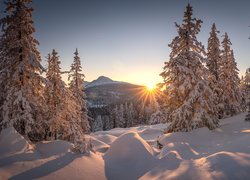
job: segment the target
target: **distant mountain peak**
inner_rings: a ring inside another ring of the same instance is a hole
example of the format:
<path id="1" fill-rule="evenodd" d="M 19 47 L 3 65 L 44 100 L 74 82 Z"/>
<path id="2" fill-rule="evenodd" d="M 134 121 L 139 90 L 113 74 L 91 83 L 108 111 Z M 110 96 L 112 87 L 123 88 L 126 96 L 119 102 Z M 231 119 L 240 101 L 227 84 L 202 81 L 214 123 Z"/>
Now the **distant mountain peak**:
<path id="1" fill-rule="evenodd" d="M 104 76 L 100 76 L 95 80 L 94 80 L 91 82 L 85 85 L 87 86 L 84 87 L 88 88 L 102 85 L 111 84 L 119 84 L 124 82 L 115 81 L 108 77 Z"/>
<path id="2" fill-rule="evenodd" d="M 109 82 L 115 82 L 113 80 L 108 77 L 104 76 L 99 76 L 95 81 Z"/>

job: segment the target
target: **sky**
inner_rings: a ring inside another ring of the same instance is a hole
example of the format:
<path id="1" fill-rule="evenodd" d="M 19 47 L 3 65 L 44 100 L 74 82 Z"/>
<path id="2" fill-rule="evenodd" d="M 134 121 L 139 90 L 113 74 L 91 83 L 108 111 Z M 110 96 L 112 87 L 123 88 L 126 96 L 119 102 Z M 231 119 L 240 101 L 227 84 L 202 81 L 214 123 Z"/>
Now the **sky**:
<path id="1" fill-rule="evenodd" d="M 212 23 L 216 23 L 220 38 L 226 31 L 231 40 L 239 70 L 241 75 L 245 73 L 246 68 L 250 66 L 250 41 L 248 38 L 250 34 L 250 1 L 246 0 L 229 1 L 227 0 L 133 0 L 33 0 L 34 14 L 33 12 L 34 24 L 36 31 L 35 36 L 40 43 L 39 49 L 43 58 L 43 64 L 46 65 L 45 56 L 54 49 L 58 51 L 62 65 L 62 70 L 69 70 L 71 64 L 73 60 L 73 54 L 76 48 L 78 48 L 82 62 L 83 68 L 87 81 L 91 81 L 102 75 L 107 76 L 115 80 L 123 81 L 143 85 L 160 83 L 162 79 L 159 75 L 163 70 L 164 62 L 169 60 L 169 54 L 171 50 L 168 45 L 177 34 L 174 22 L 181 23 L 186 6 L 189 2 L 193 7 L 193 17 L 200 18 L 203 22 L 201 31 L 197 38 L 206 46 Z"/>

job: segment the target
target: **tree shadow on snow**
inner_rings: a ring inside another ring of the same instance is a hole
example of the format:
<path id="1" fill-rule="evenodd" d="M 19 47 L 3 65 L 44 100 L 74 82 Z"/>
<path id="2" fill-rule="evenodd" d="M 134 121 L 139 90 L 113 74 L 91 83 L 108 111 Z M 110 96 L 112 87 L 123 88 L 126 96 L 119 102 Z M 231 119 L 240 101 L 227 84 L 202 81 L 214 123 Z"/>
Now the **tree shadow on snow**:
<path id="1" fill-rule="evenodd" d="M 61 141 L 57 140 L 59 141 L 54 141 L 46 143 L 38 143 L 38 145 L 43 145 L 43 149 L 44 149 L 51 147 L 56 147 L 56 148 L 46 153 L 43 152 L 43 150 L 41 152 L 38 147 L 32 152 L 23 152 L 16 154 L 10 155 L 6 157 L 0 159 L 0 167 L 2 167 L 10 165 L 18 162 L 33 161 L 39 160 L 46 159 L 50 157 L 58 155 L 62 155 L 69 151 L 70 147 L 70 143 L 64 143 L 63 145 L 63 141 Z M 52 144 L 53 144 L 53 146 L 49 145 Z"/>
<path id="2" fill-rule="evenodd" d="M 78 158 L 82 155 L 78 154 L 75 154 L 71 152 L 68 152 L 63 155 L 55 159 L 49 161 L 37 167 L 31 169 L 19 174 L 9 178 L 10 180 L 25 179 L 34 179 L 43 177 L 48 175 L 52 173 L 65 167 L 72 162 L 77 158 Z"/>

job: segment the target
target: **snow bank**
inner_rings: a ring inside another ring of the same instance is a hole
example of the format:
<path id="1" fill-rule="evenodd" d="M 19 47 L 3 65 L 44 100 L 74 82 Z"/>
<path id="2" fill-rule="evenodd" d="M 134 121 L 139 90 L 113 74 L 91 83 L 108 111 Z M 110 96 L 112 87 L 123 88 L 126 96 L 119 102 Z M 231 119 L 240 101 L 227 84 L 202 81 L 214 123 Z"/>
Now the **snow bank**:
<path id="1" fill-rule="evenodd" d="M 30 149 L 31 149 L 31 147 L 27 140 L 22 136 L 12 127 L 8 128 L 3 130 L 2 131 L 0 135 L 0 157 L 10 156 L 11 155 L 20 153 L 25 152 Z"/>
<path id="2" fill-rule="evenodd" d="M 110 146 L 107 144 L 101 141 L 94 137 L 89 137 L 91 138 L 91 142 L 93 146 L 93 150 L 97 152 L 103 153 L 107 151 Z"/>
<path id="3" fill-rule="evenodd" d="M 210 131 L 206 128 L 202 128 L 186 133 L 182 132 L 166 134 L 160 137 L 160 141 L 164 146 L 159 156 L 161 159 L 159 166 L 146 173 L 141 179 L 247 179 L 250 175 L 250 126 L 244 121 L 245 113 L 233 117 L 222 120 L 221 127 L 213 131 Z M 172 167 L 168 164 L 175 164 Z"/>
<path id="4" fill-rule="evenodd" d="M 32 179 L 36 178 L 48 180 L 55 179 L 65 180 L 72 179 L 81 179 L 98 180 L 96 179 L 102 180 L 106 179 L 104 169 L 104 162 L 101 156 L 97 154 L 92 153 L 84 155 L 75 154 L 69 153 L 66 154 L 66 155 L 56 159 L 53 161 L 49 161 L 36 169 L 35 170 L 31 170 L 31 174 L 33 174 Z M 30 173 L 26 173 L 25 176 L 20 176 L 23 177 L 28 177 Z M 43 171 L 44 169 L 45 173 Z M 27 178 L 30 179 L 32 178 Z"/>
<path id="5" fill-rule="evenodd" d="M 104 156 L 105 165 L 105 169 L 106 175 L 108 179 L 137 179 L 145 173 L 150 169 L 156 165 L 157 160 L 154 156 L 154 151 L 138 134 L 134 132 L 129 133 L 125 134 L 120 137 L 112 144 L 110 148 Z"/>
<path id="6" fill-rule="evenodd" d="M 36 144 L 36 148 L 42 156 L 46 157 L 51 156 L 64 154 L 68 152 L 71 152 L 72 146 L 73 148 L 73 144 L 69 142 L 60 140 L 55 140 L 57 141 L 46 141 L 40 142 Z"/>
<path id="7" fill-rule="evenodd" d="M 179 132 L 160 135 L 159 140 L 163 147 L 158 153 L 155 149 L 150 146 L 147 142 L 156 142 L 159 135 L 166 126 L 159 125 L 149 126 L 142 126 L 122 129 L 118 128 L 108 131 L 94 133 L 90 135 L 94 148 L 98 153 L 81 154 L 71 151 L 72 144 L 65 141 L 46 141 L 33 145 L 33 150 L 27 141 L 12 128 L 4 129 L 0 135 L 0 179 L 101 179 L 182 179 L 248 179 L 250 175 L 250 124 L 244 121 L 245 113 L 233 117 L 221 120 L 221 127 L 211 131 L 206 128 L 202 128 L 189 132 Z"/>
<path id="8" fill-rule="evenodd" d="M 202 167 L 206 167 L 206 168 L 211 174 L 214 180 L 215 179 L 248 179 L 246 178 L 250 176 L 250 171 L 249 173 L 250 167 L 250 155 L 249 153 L 229 152 L 223 151 L 211 155 L 205 158 L 202 158 L 198 161 L 202 161 Z"/>
<path id="9" fill-rule="evenodd" d="M 94 135 L 94 137 L 100 141 L 101 141 L 109 145 L 110 145 L 118 138 L 112 135 L 106 134 L 97 134 L 99 135 Z"/>
<path id="10" fill-rule="evenodd" d="M 32 146 L 35 148 L 30 151 L 30 144 L 19 134 L 13 128 L 9 128 L 2 131 L 0 135 L 0 179 L 69 179 L 70 177 L 74 179 L 106 179 L 104 169 L 104 162 L 102 156 L 92 153 L 86 154 L 82 154 L 75 152 L 71 152 L 72 144 L 68 142 L 59 140 L 55 141 L 46 141 L 38 143 Z"/>

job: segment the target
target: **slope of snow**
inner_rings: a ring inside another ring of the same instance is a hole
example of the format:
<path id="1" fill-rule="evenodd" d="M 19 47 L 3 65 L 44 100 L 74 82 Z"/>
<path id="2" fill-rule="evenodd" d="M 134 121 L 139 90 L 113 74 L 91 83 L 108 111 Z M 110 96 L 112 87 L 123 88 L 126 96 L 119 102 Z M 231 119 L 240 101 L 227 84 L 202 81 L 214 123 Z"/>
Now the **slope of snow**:
<path id="1" fill-rule="evenodd" d="M 171 170 L 163 166 L 160 166 L 150 171 L 143 176 L 142 179 L 160 179 L 163 177 L 167 179 L 240 179 L 247 179 L 250 175 L 250 125 L 244 121 L 245 113 L 233 117 L 225 119 L 221 121 L 221 127 L 213 131 L 210 131 L 206 128 L 198 129 L 188 133 L 183 133 L 181 132 L 164 135 L 160 137 L 160 143 L 164 145 L 164 147 L 161 151 L 159 157 L 163 160 L 173 153 L 181 160 L 177 168 Z"/>
<path id="2" fill-rule="evenodd" d="M 124 134 L 120 137 L 112 144 L 110 148 L 104 156 L 105 165 L 105 169 L 106 175 L 108 179 L 137 179 L 150 169 L 151 169 L 157 164 L 157 160 L 154 156 L 154 151 L 137 133 L 132 132 Z"/>
<path id="3" fill-rule="evenodd" d="M 0 135 L 0 179 L 69 179 L 70 176 L 74 179 L 85 179 L 85 177 L 93 179 L 105 179 L 104 164 L 103 158 L 100 155 L 92 153 L 83 155 L 78 153 L 71 152 L 72 144 L 68 142 L 59 140 L 55 141 L 46 141 L 38 143 L 31 149 L 28 142 L 19 134 L 12 128 L 9 128 L 2 131 Z"/>
<path id="4" fill-rule="evenodd" d="M 118 138 L 112 135 L 106 134 L 97 134 L 92 136 L 95 137 L 99 140 L 109 145 L 113 143 L 113 142 Z"/>
<path id="5" fill-rule="evenodd" d="M 65 141 L 45 141 L 33 145 L 20 135 L 12 128 L 4 129 L 0 135 L 0 179 L 70 179 L 144 179 L 246 179 L 250 178 L 250 124 L 244 121 L 245 112 L 236 116 L 221 120 L 221 126 L 211 132 L 206 128 L 201 128 L 187 133 L 183 132 L 162 134 L 167 125 L 161 125 L 143 126 L 128 128 L 118 128 L 108 131 L 104 131 L 96 132 L 90 135 L 95 153 L 83 154 L 76 153 L 71 151 L 72 144 Z M 157 139 L 163 145 L 163 149 L 155 149 Z"/>
<path id="6" fill-rule="evenodd" d="M 19 153 L 23 153 L 27 151 L 32 148 L 31 146 L 25 138 L 18 133 L 16 131 L 13 127 L 5 129 L 1 132 L 0 141 L 0 157 L 3 157 L 8 156 Z"/>

